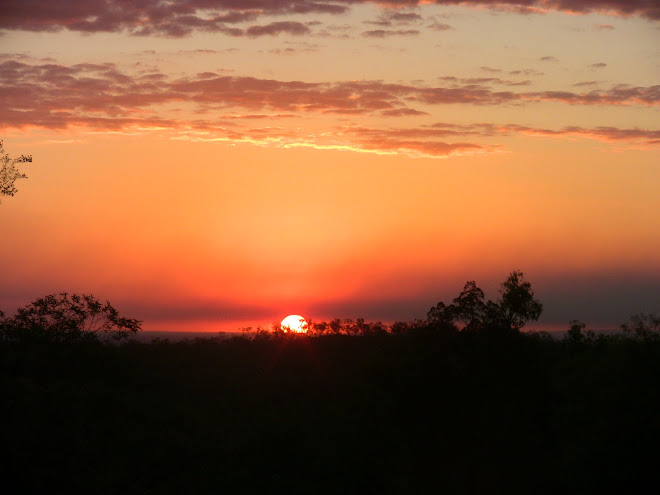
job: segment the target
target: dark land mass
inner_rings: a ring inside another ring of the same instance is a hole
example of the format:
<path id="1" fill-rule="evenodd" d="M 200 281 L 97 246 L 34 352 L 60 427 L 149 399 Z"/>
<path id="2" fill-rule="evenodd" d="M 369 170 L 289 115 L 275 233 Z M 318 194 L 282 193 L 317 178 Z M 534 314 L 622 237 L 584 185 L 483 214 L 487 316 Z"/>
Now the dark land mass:
<path id="1" fill-rule="evenodd" d="M 234 493 L 283 491 L 313 493 L 376 492 L 499 493 L 563 493 L 632 492 L 656 479 L 660 427 L 659 416 L 660 341 L 611 338 L 569 343 L 534 334 L 444 333 L 419 331 L 398 335 L 344 336 L 259 335 L 247 338 L 121 344 L 12 342 L 0 343 L 1 431 L 3 485 L 17 487 L 16 493 Z"/>

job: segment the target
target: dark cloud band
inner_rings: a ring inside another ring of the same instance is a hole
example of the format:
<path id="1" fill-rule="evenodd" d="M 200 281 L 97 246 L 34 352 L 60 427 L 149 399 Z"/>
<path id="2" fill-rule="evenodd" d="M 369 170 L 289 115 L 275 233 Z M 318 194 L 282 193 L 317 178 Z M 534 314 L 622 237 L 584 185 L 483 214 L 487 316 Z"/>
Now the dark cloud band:
<path id="1" fill-rule="evenodd" d="M 372 129 L 356 124 L 338 128 L 336 119 L 326 119 L 322 134 L 339 146 L 379 152 L 395 153 L 400 152 L 433 156 L 488 151 L 487 146 L 468 141 L 512 134 L 520 134 L 559 137 L 568 135 L 608 142 L 625 142 L 643 145 L 657 145 L 660 138 L 658 131 L 607 127 L 591 129 L 568 127 L 558 130 L 508 125 L 481 124 L 463 125 L 441 124 L 411 128 L 405 126 L 405 119 L 427 117 L 428 113 L 412 107 L 421 106 L 426 110 L 435 105 L 500 105 L 555 101 L 575 105 L 635 105 L 656 106 L 660 104 L 660 86 L 646 87 L 616 86 L 608 90 L 595 90 L 584 93 L 560 91 L 528 92 L 497 91 L 487 84 L 501 84 L 500 78 L 479 78 L 482 84 L 466 83 L 457 78 L 447 78 L 456 83 L 450 87 L 431 87 L 402 84 L 388 84 L 380 81 L 303 82 L 220 75 L 211 71 L 179 79 L 157 72 L 134 75 L 120 71 L 114 64 L 78 64 L 69 66 L 52 63 L 33 64 L 15 60 L 0 62 L 0 129 L 31 128 L 64 129 L 77 126 L 97 130 L 120 130 L 134 127 L 185 130 L 227 140 L 317 144 L 319 137 L 313 132 L 305 136 L 284 127 L 245 127 L 241 122 L 269 119 L 279 121 L 314 114 L 318 116 L 340 115 L 349 120 L 351 116 L 370 116 L 387 119 L 388 129 Z M 165 104 L 186 106 L 190 117 L 171 117 L 162 109 Z"/>
<path id="2" fill-rule="evenodd" d="M 254 35 L 256 26 L 237 28 L 236 24 L 253 21 L 262 15 L 321 14 L 343 14 L 353 5 L 382 3 L 371 0 L 184 0 L 177 1 L 145 0 L 130 2 L 123 0 L 72 0 L 64 2 L 56 2 L 52 0 L 0 0 L 0 29 L 11 30 L 46 31 L 68 30 L 82 32 L 117 32 L 124 31 L 140 35 L 184 36 L 194 31 L 218 32 L 234 36 Z M 660 6 L 656 0 L 432 0 L 435 5 L 459 5 L 513 10 L 524 13 L 552 10 L 581 14 L 597 12 L 621 16 L 639 16 L 654 20 L 660 20 Z M 413 13 L 391 13 L 379 22 L 387 23 L 415 21 L 419 17 Z M 387 5 L 393 7 L 408 7 L 422 4 L 421 0 L 387 0 Z M 274 34 L 267 29 L 262 34 Z M 293 34 L 304 34 L 298 30 Z"/>

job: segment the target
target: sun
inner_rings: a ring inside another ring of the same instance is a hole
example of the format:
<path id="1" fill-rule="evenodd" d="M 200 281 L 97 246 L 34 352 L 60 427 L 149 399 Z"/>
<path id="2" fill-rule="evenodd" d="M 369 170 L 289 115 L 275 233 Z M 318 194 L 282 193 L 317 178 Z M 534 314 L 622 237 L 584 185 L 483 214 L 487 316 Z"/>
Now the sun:
<path id="1" fill-rule="evenodd" d="M 290 315 L 283 319 L 281 323 L 281 327 L 282 331 L 286 332 L 299 333 L 307 333 L 308 325 L 306 321 L 302 316 L 298 315 Z"/>

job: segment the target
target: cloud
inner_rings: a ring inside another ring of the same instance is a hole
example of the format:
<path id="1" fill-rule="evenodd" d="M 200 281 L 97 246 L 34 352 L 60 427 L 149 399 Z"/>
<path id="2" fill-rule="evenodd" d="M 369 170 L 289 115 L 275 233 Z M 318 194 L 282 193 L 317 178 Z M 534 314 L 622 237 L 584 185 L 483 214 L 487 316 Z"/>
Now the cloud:
<path id="1" fill-rule="evenodd" d="M 386 10 L 374 21 L 364 21 L 365 24 L 369 24 L 387 27 L 398 25 L 408 25 L 417 23 L 423 20 L 422 16 L 413 12 L 402 12 L 395 10 Z"/>
<path id="2" fill-rule="evenodd" d="M 392 117 L 417 116 L 430 115 L 426 112 L 425 112 L 409 108 L 400 108 L 396 109 L 383 110 L 382 114 L 383 116 Z"/>
<path id="3" fill-rule="evenodd" d="M 366 150 L 376 150 L 380 152 L 391 152 L 402 153 L 416 156 L 439 157 L 457 154 L 466 154 L 483 153 L 491 151 L 489 148 L 475 143 L 465 142 L 449 143 L 438 139 L 434 136 L 420 132 L 409 132 L 405 129 L 375 129 L 356 128 L 344 130 L 347 133 L 352 134 L 355 138 L 355 143 Z"/>
<path id="4" fill-rule="evenodd" d="M 550 62 L 554 63 L 558 62 L 558 59 L 556 57 L 552 56 L 544 56 L 539 59 L 539 60 L 543 62 Z"/>
<path id="5" fill-rule="evenodd" d="M 529 93 L 525 93 L 518 95 L 522 98 L 534 101 L 555 101 L 569 104 L 580 105 L 625 105 L 638 104 L 652 106 L 656 106 L 660 104 L 660 85 L 648 87 L 633 87 L 626 85 L 618 85 L 608 90 L 602 91 L 594 90 L 587 93 L 576 93 L 565 91 L 549 91 Z"/>
<path id="6" fill-rule="evenodd" d="M 267 53 L 273 54 L 276 55 L 294 55 L 305 52 L 305 50 L 301 50 L 291 47 L 287 47 L 283 48 L 276 48 L 268 50 L 267 49 Z M 312 50 L 308 50 L 308 52 L 310 51 L 314 51 Z"/>
<path id="7" fill-rule="evenodd" d="M 593 69 L 601 69 L 607 67 L 607 64 L 605 63 L 599 62 L 601 63 L 595 63 L 590 65 L 589 67 Z"/>
<path id="8" fill-rule="evenodd" d="M 450 25 L 444 23 L 440 23 L 436 21 L 433 21 L 429 26 L 428 24 L 428 28 L 432 30 L 441 32 L 442 31 L 454 30 L 454 28 Z"/>
<path id="9" fill-rule="evenodd" d="M 296 116 L 293 114 L 235 114 L 233 115 L 224 115 L 220 118 L 224 120 L 226 119 L 230 120 L 235 119 L 239 119 L 241 120 L 246 119 L 268 119 L 293 118 Z"/>
<path id="10" fill-rule="evenodd" d="M 504 71 L 498 68 L 494 68 L 486 66 L 481 66 L 480 69 L 486 72 L 495 73 L 500 73 Z"/>
<path id="11" fill-rule="evenodd" d="M 390 84 L 379 81 L 312 82 L 288 81 L 221 75 L 211 72 L 178 79 L 156 72 L 140 75 L 133 75 L 122 72 L 113 64 L 78 64 L 70 66 L 51 63 L 35 64 L 10 60 L 0 63 L 0 105 L 4 110 L 0 116 L 3 125 L 13 125 L 18 117 L 28 125 L 31 117 L 34 126 L 47 117 L 50 122 L 65 121 L 67 115 L 95 117 L 127 118 L 148 110 L 157 115 L 155 105 L 183 102 L 201 108 L 237 108 L 285 112 L 361 114 L 408 108 L 417 104 L 431 105 L 454 104 L 488 105 L 548 101 L 556 101 L 576 105 L 630 105 L 635 104 L 653 106 L 660 104 L 660 86 L 642 87 L 618 85 L 606 90 L 593 90 L 586 92 L 558 91 L 522 92 L 493 90 L 489 85 L 503 82 L 497 78 L 462 79 L 450 77 L 454 85 L 432 87 L 408 84 Z"/>
<path id="12" fill-rule="evenodd" d="M 71 0 L 67 2 L 54 2 L 50 0 L 28 0 L 17 2 L 4 2 L 0 19 L 0 30 L 54 31 L 65 30 L 89 33 L 106 32 L 127 32 L 133 34 L 179 37 L 188 35 L 194 31 L 206 31 L 224 33 L 231 36 L 241 36 L 244 30 L 230 26 L 251 21 L 265 15 L 318 14 L 336 15 L 346 13 L 351 6 L 365 4 L 386 5 L 390 7 L 410 7 L 429 2 L 420 0 L 389 0 L 385 3 L 374 0 L 258 0 L 241 1 L 237 0 L 195 0 L 164 2 L 160 0 L 142 0 L 138 2 L 127 2 L 123 0 L 92 1 L 88 0 Z M 657 2 L 643 0 L 431 0 L 436 5 L 459 5 L 498 9 L 505 8 L 523 13 L 550 11 L 554 10 L 574 14 L 584 14 L 595 12 L 624 17 L 639 16 L 654 20 L 660 20 L 660 6 Z M 383 26 L 419 21 L 418 14 L 393 10 L 385 10 L 380 22 L 391 22 Z"/>
<path id="13" fill-rule="evenodd" d="M 408 133 L 413 133 L 440 136 L 474 136 L 489 137 L 519 134 L 538 136 L 563 138 L 568 137 L 575 137 L 595 140 L 603 142 L 626 142 L 636 144 L 657 145 L 660 138 L 660 130 L 655 130 L 635 128 L 619 128 L 611 126 L 600 126 L 593 128 L 587 128 L 576 126 L 568 126 L 558 129 L 551 129 L 509 124 L 478 123 L 461 125 L 448 123 L 435 123 L 426 128 L 413 130 L 409 128 Z"/>
<path id="14" fill-rule="evenodd" d="M 658 130 L 567 127 L 557 130 L 510 125 L 480 124 L 462 125 L 440 124 L 424 127 L 385 129 L 361 127 L 353 116 L 400 118 L 428 116 L 427 110 L 434 105 L 495 105 L 550 101 L 587 105 L 659 105 L 660 87 L 634 87 L 619 85 L 607 90 L 595 90 L 584 93 L 564 91 L 522 92 L 492 90 L 488 83 L 499 82 L 499 78 L 479 78 L 466 85 L 460 78 L 448 76 L 455 84 L 451 87 L 432 87 L 410 84 L 390 84 L 379 81 L 302 82 L 220 75 L 216 72 L 204 72 L 184 78 L 176 78 L 157 72 L 130 74 L 109 63 L 66 65 L 8 60 L 0 64 L 0 129 L 20 129 L 41 128 L 52 129 L 83 128 L 95 131 L 150 132 L 170 129 L 179 139 L 202 140 L 220 140 L 289 147 L 296 146 L 322 147 L 381 153 L 404 153 L 423 156 L 492 152 L 498 148 L 480 143 L 474 140 L 514 133 L 555 137 L 564 136 L 655 145 L 660 141 Z M 300 126 L 300 118 L 316 117 L 317 124 Z M 263 127 L 246 127 L 248 123 L 266 120 L 270 124 Z M 339 120 L 334 115 L 350 123 L 337 127 Z"/>
<path id="15" fill-rule="evenodd" d="M 452 76 L 444 76 L 437 79 L 448 82 L 460 83 L 468 85 L 496 84 L 510 86 L 526 86 L 531 85 L 531 80 L 514 81 L 493 77 L 459 78 Z"/>
<path id="16" fill-rule="evenodd" d="M 516 70 L 512 70 L 507 73 L 510 75 L 516 75 L 537 76 L 543 76 L 544 74 L 543 72 L 532 69 L 524 69 L 522 70 L 518 69 Z"/>
<path id="17" fill-rule="evenodd" d="M 366 37 L 375 38 L 383 38 L 397 36 L 414 36 L 420 34 L 419 30 L 371 30 L 362 32 L 362 36 Z"/>
<path id="18" fill-rule="evenodd" d="M 327 2 L 316 2 L 305 0 L 285 0 L 278 2 L 267 0 L 253 0 L 249 2 L 239 2 L 235 0 L 189 0 L 185 2 L 163 2 L 159 0 L 143 0 L 139 2 L 127 2 L 120 0 L 108 0 L 101 2 L 82 0 L 73 0 L 64 4 L 55 4 L 49 0 L 32 0 L 3 6 L 3 15 L 0 21 L 0 29 L 38 31 L 53 31 L 66 30 L 90 33 L 99 32 L 126 32 L 137 35 L 155 35 L 175 37 L 187 36 L 194 31 L 203 31 L 223 33 L 231 36 L 258 35 L 263 29 L 263 34 L 276 34 L 282 32 L 305 34 L 309 32 L 293 25 L 281 26 L 279 30 L 272 26 L 252 26 L 247 32 L 232 25 L 253 21 L 264 14 L 280 15 L 289 14 L 338 14 L 346 12 L 350 7 Z"/>
<path id="19" fill-rule="evenodd" d="M 256 37 L 266 35 L 277 35 L 281 33 L 285 33 L 298 36 L 310 33 L 310 29 L 305 25 L 299 22 L 284 21 L 282 22 L 274 22 L 266 25 L 252 26 L 247 29 L 246 34 L 251 37 Z"/>
<path id="20" fill-rule="evenodd" d="M 623 129 L 614 127 L 602 126 L 591 128 L 584 128 L 576 126 L 568 126 L 558 130 L 545 129 L 514 125 L 501 126 L 501 130 L 505 132 L 514 132 L 522 134 L 555 137 L 566 137 L 570 136 L 590 139 L 605 142 L 622 142 L 637 143 L 651 145 L 657 145 L 660 138 L 660 130 L 652 130 L 635 128 L 631 129 Z"/>
<path id="21" fill-rule="evenodd" d="M 613 25 L 609 24 L 596 24 L 595 27 L 599 30 L 614 30 L 615 28 Z"/>

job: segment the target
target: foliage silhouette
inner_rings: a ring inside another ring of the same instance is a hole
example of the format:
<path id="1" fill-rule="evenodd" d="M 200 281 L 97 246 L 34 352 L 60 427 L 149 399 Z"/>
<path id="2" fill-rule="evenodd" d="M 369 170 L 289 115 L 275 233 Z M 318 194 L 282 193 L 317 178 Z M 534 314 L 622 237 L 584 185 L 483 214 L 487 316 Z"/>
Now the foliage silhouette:
<path id="1" fill-rule="evenodd" d="M 538 334 L 477 332 L 441 333 L 411 322 L 407 331 L 362 335 L 272 335 L 266 338 L 200 339 L 176 343 L 164 341 L 102 345 L 0 342 L 0 376 L 5 404 L 0 440 L 8 456 L 3 462 L 7 482 L 20 479 L 23 492 L 84 492 L 95 485 L 104 493 L 258 492 L 283 490 L 333 494 L 348 486 L 357 490 L 468 493 L 582 493 L 616 489 L 635 491 L 654 476 L 654 455 L 660 432 L 654 415 L 659 403 L 654 387 L 660 374 L 660 344 L 631 338 L 605 340 L 601 346 L 569 347 Z"/>
<path id="2" fill-rule="evenodd" d="M 638 339 L 643 340 L 656 341 L 660 340 L 660 316 L 653 314 L 648 314 L 640 313 L 630 317 L 629 321 L 621 325 L 621 329 L 626 335 L 633 336 Z"/>
<path id="3" fill-rule="evenodd" d="M 10 341 L 84 342 L 98 342 L 100 337 L 105 340 L 121 341 L 138 332 L 141 328 L 141 321 L 120 316 L 117 310 L 108 302 L 102 303 L 92 295 L 60 293 L 39 298 L 23 308 L 19 308 L 13 317 L 4 320 L 4 314 L 0 327 L 0 335 L 3 340 Z"/>
<path id="4" fill-rule="evenodd" d="M 578 320 L 573 320 L 569 323 L 570 327 L 565 336 L 564 341 L 569 344 L 580 344 L 584 342 L 588 339 L 582 331 L 586 328 L 586 324 Z"/>
<path id="5" fill-rule="evenodd" d="M 458 330 L 454 323 L 455 317 L 455 309 L 453 305 L 446 306 L 441 300 L 427 312 L 427 321 L 431 326 L 440 329 Z M 399 333 L 405 331 L 405 327 L 403 326 L 396 332 Z"/>
<path id="6" fill-rule="evenodd" d="M 460 295 L 454 299 L 449 306 L 440 301 L 426 313 L 429 325 L 447 330 L 456 327 L 456 322 L 461 322 L 463 331 L 518 331 L 530 320 L 537 321 L 542 311 L 542 304 L 534 297 L 534 293 L 529 282 L 523 281 L 523 274 L 519 271 L 514 271 L 509 276 L 506 281 L 501 284 L 499 302 L 488 301 L 484 303 L 484 294 L 474 281 L 467 281 Z"/>
<path id="7" fill-rule="evenodd" d="M 479 330 L 482 326 L 484 321 L 486 306 L 484 302 L 484 294 L 482 290 L 476 286 L 475 281 L 467 281 L 461 293 L 453 301 L 452 305 L 454 318 L 462 322 L 466 330 Z"/>
<path id="8" fill-rule="evenodd" d="M 14 196 L 18 190 L 15 185 L 16 180 L 27 178 L 27 176 L 17 168 L 17 164 L 32 162 L 32 157 L 29 155 L 21 155 L 16 158 L 11 158 L 5 150 L 3 141 L 0 140 L 0 196 Z"/>
<path id="9" fill-rule="evenodd" d="M 501 296 L 498 305 L 502 316 L 509 324 L 512 329 L 517 330 L 521 328 L 529 321 L 537 321 L 541 314 L 543 307 L 540 301 L 534 297 L 534 293 L 529 282 L 523 280 L 523 273 L 519 271 L 513 271 L 502 285 L 500 291 Z"/>
<path id="10" fill-rule="evenodd" d="M 459 332 L 454 308 L 467 298 L 457 297 L 449 307 L 439 302 L 424 319 L 386 325 L 361 319 L 310 321 L 308 335 L 285 333 L 274 324 L 272 329 L 246 328 L 245 336 L 172 342 L 157 339 L 150 343 L 125 340 L 114 346 L 78 338 L 87 298 L 60 295 L 23 309 L 22 317 L 0 318 L 3 337 L 27 327 L 50 328 L 61 320 L 74 338 L 0 339 L 0 384 L 3 393 L 2 464 L 7 486 L 19 483 L 23 493 L 86 493 L 92 485 L 102 493 L 153 493 L 280 492 L 338 493 L 344 491 L 475 494 L 637 492 L 654 481 L 660 428 L 656 417 L 660 399 L 655 392 L 660 374 L 660 340 L 645 337 L 657 330 L 657 316 L 633 316 L 622 335 L 591 338 L 583 323 L 574 320 L 563 342 L 546 334 L 494 330 L 488 323 L 502 317 L 501 301 L 478 305 L 482 324 Z M 483 302 L 473 282 L 465 288 Z M 53 311 L 69 305 L 80 311 Z M 515 328 L 509 320 L 499 330 Z"/>

